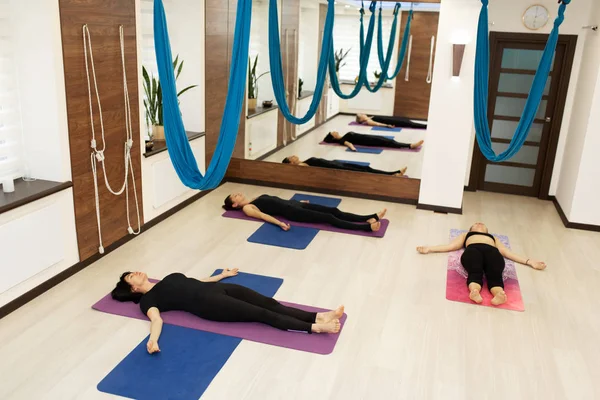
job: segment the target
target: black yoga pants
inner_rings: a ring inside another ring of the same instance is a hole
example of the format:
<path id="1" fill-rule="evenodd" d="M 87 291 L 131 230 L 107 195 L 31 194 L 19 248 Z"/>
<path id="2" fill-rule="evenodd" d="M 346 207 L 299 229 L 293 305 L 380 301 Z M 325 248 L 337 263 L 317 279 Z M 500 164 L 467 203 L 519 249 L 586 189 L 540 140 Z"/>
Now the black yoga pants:
<path id="1" fill-rule="evenodd" d="M 392 139 L 381 136 L 373 135 L 361 135 L 360 137 L 354 138 L 352 143 L 355 145 L 369 146 L 373 147 L 402 148 L 410 148 L 410 144 L 398 142 Z"/>
<path id="2" fill-rule="evenodd" d="M 483 278 L 485 274 L 487 280 L 488 288 L 499 287 L 504 288 L 503 277 L 503 273 L 505 266 L 504 258 L 496 247 L 485 244 L 471 244 L 465 250 L 461 258 L 462 265 L 468 271 L 467 286 L 471 283 L 476 283 L 483 287 Z"/>
<path id="3" fill-rule="evenodd" d="M 371 231 L 371 226 L 366 221 L 370 219 L 379 220 L 377 214 L 365 215 L 359 215 L 343 212 L 337 208 L 322 206 L 322 205 L 307 203 L 302 203 L 297 207 L 293 207 L 285 217 L 291 221 L 313 223 L 325 223 L 342 229 L 368 231 Z"/>
<path id="4" fill-rule="evenodd" d="M 208 320 L 223 322 L 256 322 L 263 323 L 282 330 L 301 331 L 311 333 L 312 324 L 316 322 L 316 313 L 312 313 L 282 305 L 274 299 L 260 294 L 246 287 L 234 284 L 220 283 L 216 282 L 205 285 L 206 289 L 200 295 L 199 304 L 194 313 L 195 315 Z"/>
<path id="5" fill-rule="evenodd" d="M 375 116 L 371 119 L 375 122 L 391 125 L 398 127 L 413 129 L 427 129 L 427 124 L 422 123 L 414 122 L 409 119 L 401 117 L 385 116 Z"/>
<path id="6" fill-rule="evenodd" d="M 341 169 L 358 172 L 362 172 L 379 174 L 386 175 L 394 175 L 401 172 L 400 170 L 394 171 L 386 171 L 375 169 L 369 166 L 357 165 L 352 164 L 348 163 L 344 163 L 344 168 L 339 168 Z"/>

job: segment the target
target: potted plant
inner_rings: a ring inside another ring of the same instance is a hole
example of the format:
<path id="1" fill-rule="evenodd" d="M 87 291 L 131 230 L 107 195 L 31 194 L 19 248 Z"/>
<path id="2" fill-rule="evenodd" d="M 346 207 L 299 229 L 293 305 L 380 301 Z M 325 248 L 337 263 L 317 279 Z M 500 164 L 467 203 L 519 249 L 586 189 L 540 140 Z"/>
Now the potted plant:
<path id="1" fill-rule="evenodd" d="M 298 86 L 298 97 L 299 99 L 302 95 L 302 92 L 304 81 L 300 78 L 299 77 Z"/>
<path id="2" fill-rule="evenodd" d="M 341 50 L 335 52 L 334 54 L 335 60 L 335 67 L 336 75 L 340 76 L 339 75 L 339 72 L 340 68 L 346 65 L 346 63 L 342 64 L 341 64 L 343 60 L 347 57 L 348 54 L 351 50 L 351 48 L 349 49 L 344 53 L 343 48 L 339 49 Z"/>
<path id="3" fill-rule="evenodd" d="M 248 109 L 256 109 L 258 93 L 258 80 L 263 76 L 269 73 L 270 71 L 265 72 L 258 76 L 256 75 L 256 71 L 258 59 L 258 54 L 252 63 L 251 57 L 249 58 L 248 81 Z"/>
<path id="4" fill-rule="evenodd" d="M 151 137 L 152 140 L 165 140 L 164 133 L 163 112 L 162 91 L 159 79 L 149 74 L 145 67 L 143 67 L 143 71 L 145 98 L 143 102 L 144 104 L 146 114 L 147 124 L 152 126 Z M 184 62 L 179 60 L 179 55 L 173 62 L 173 66 L 177 80 L 182 71 Z M 197 87 L 197 85 L 192 85 L 183 89 L 177 93 L 177 98 L 178 97 L 190 89 Z"/>

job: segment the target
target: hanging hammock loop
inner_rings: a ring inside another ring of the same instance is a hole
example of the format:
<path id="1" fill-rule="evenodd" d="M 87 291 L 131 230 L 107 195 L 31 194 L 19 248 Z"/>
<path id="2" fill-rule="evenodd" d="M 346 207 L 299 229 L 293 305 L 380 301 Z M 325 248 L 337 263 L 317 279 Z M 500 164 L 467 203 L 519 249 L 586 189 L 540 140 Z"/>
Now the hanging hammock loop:
<path id="1" fill-rule="evenodd" d="M 370 7 L 369 5 L 369 10 L 372 14 L 375 11 L 377 3 L 377 1 L 372 1 Z"/>
<path id="2" fill-rule="evenodd" d="M 393 13 L 394 16 L 397 15 L 401 7 L 401 3 L 396 3 Z"/>

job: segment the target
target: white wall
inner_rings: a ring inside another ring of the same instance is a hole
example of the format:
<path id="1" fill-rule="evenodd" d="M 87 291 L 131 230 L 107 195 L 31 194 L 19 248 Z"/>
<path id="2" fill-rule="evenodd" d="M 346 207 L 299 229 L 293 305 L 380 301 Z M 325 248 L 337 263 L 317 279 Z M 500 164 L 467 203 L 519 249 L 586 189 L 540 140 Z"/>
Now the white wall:
<path id="1" fill-rule="evenodd" d="M 75 264 L 79 261 L 74 215 L 73 194 L 72 189 L 68 189 L 0 215 L 0 252 L 2 259 L 0 266 L 0 307 L 6 304 Z"/>
<path id="2" fill-rule="evenodd" d="M 381 87 L 376 93 L 372 93 L 363 88 L 356 97 L 347 100 L 339 98 L 340 110 L 341 112 L 354 114 L 359 113 L 365 113 L 371 115 L 386 115 L 393 116 L 395 97 L 395 88 L 385 88 Z M 354 86 L 348 85 L 341 85 L 341 90 L 345 93 L 350 93 L 354 88 Z M 334 96 L 338 96 L 334 92 Z"/>
<path id="3" fill-rule="evenodd" d="M 468 183 L 474 140 L 472 97 L 476 31 L 481 4 L 479 0 L 445 0 L 441 3 L 440 22 L 432 88 L 428 129 L 426 139 L 420 203 L 457 208 L 461 207 L 463 186 Z M 558 184 L 565 144 L 568 137 L 568 128 L 570 124 L 586 32 L 581 29 L 588 19 L 592 0 L 580 0 L 570 4 L 567 9 L 566 19 L 561 28 L 561 34 L 580 34 L 578 42 L 559 143 L 550 193 L 554 194 Z M 492 30 L 514 32 L 529 32 L 522 24 L 522 15 L 529 4 L 520 0 L 491 0 L 489 8 L 489 16 Z M 468 36 L 470 40 L 466 49 L 460 80 L 451 81 L 451 64 L 452 60 L 451 39 L 457 33 Z M 556 16 L 558 8 L 555 0 L 543 0 L 537 2 L 546 6 L 551 12 L 552 21 Z M 540 33 L 548 33 L 552 26 L 550 22 Z M 451 132 L 447 129 L 448 121 L 452 121 L 453 128 Z M 447 165 L 452 165 L 452 169 L 448 170 Z"/>
<path id="4" fill-rule="evenodd" d="M 15 58 L 17 68 L 23 132 L 24 156 L 29 175 L 35 178 L 57 181 L 67 181 L 71 179 L 67 118 L 59 7 L 58 2 L 42 0 L 11 0 L 15 45 Z"/>
<path id="5" fill-rule="evenodd" d="M 572 111 L 572 117 L 569 129 L 569 142 L 566 144 L 558 188 L 556 195 L 558 201 L 570 222 L 600 225 L 600 211 L 597 206 L 600 202 L 600 187 L 599 183 L 600 167 L 600 160 L 597 155 L 597 150 L 600 146 L 600 115 L 598 111 L 600 107 L 600 33 L 587 31 L 580 76 Z M 585 24 L 596 24 L 600 18 L 600 3 L 595 3 L 587 19 L 581 21 Z"/>
<path id="6" fill-rule="evenodd" d="M 319 61 L 319 10 L 318 8 L 319 4 L 315 2 L 310 9 L 304 2 L 300 11 L 299 36 L 299 47 L 298 76 L 304 81 L 303 90 L 310 91 L 314 91 L 316 83 L 318 63 Z"/>

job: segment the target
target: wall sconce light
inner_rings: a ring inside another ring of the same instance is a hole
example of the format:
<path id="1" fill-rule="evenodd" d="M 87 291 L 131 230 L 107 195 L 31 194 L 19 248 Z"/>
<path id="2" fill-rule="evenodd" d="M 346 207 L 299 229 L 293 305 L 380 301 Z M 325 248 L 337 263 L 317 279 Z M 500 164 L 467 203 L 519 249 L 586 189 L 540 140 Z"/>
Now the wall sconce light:
<path id="1" fill-rule="evenodd" d="M 466 44 L 453 44 L 453 68 L 452 77 L 459 77 L 460 75 Z"/>

